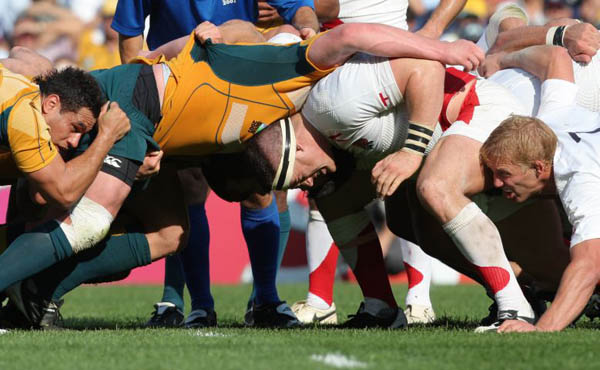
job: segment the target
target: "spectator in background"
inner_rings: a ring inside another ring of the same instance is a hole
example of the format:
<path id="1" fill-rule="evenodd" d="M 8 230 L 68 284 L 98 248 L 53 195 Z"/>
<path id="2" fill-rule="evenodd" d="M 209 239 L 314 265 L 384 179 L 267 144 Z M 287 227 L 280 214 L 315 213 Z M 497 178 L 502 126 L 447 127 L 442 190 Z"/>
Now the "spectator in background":
<path id="1" fill-rule="evenodd" d="M 575 15 L 572 7 L 578 0 L 545 0 L 544 7 L 544 14 L 547 22 L 554 19 L 565 18 L 571 18 Z"/>
<path id="2" fill-rule="evenodd" d="M 598 29 L 600 25 L 600 0 L 583 0 L 580 4 L 577 17 L 583 21 L 589 23 L 593 24 Z"/>
<path id="3" fill-rule="evenodd" d="M 83 30 L 84 24 L 80 19 L 67 9 L 50 2 L 41 1 L 35 2 L 18 17 L 14 25 L 10 46 L 23 46 L 35 50 L 53 62 L 60 58 L 65 59 L 76 60 L 75 52 L 77 44 L 77 39 Z"/>
<path id="4" fill-rule="evenodd" d="M 93 25 L 95 27 L 89 27 L 80 37 L 78 50 L 79 54 L 78 61 L 78 65 L 85 70 L 102 69 L 110 68 L 121 64 L 120 60 L 118 38 L 118 33 L 110 27 L 114 16 L 117 4 L 117 0 L 105 0 L 99 12 Z"/>

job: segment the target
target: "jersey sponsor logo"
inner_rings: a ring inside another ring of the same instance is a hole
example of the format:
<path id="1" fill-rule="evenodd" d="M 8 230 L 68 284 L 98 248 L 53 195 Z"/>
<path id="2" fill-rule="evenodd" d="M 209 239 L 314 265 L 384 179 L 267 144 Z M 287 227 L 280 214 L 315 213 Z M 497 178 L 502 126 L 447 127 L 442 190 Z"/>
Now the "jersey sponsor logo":
<path id="1" fill-rule="evenodd" d="M 386 108 L 388 105 L 388 103 L 390 99 L 389 97 L 382 95 L 384 94 L 380 92 L 379 95 L 379 97 Z"/>
<path id="2" fill-rule="evenodd" d="M 249 128 L 248 127 L 248 132 L 252 134 L 255 134 L 264 128 L 265 125 L 262 122 L 254 120 L 251 124 Z"/>
<path id="3" fill-rule="evenodd" d="M 235 4 L 236 2 L 236 0 L 222 0 L 223 6 L 229 5 L 231 4 Z"/>
<path id="4" fill-rule="evenodd" d="M 110 166 L 117 168 L 121 168 L 121 165 L 119 165 L 123 162 L 120 159 L 107 155 L 104 160 L 104 163 Z"/>

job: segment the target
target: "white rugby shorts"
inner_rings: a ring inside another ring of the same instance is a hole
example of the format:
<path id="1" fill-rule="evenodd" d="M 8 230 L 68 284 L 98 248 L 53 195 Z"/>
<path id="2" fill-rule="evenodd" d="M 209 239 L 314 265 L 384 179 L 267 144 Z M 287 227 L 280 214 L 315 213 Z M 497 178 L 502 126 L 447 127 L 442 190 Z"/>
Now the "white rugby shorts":
<path id="1" fill-rule="evenodd" d="M 512 114 L 524 115 L 528 114 L 523 106 L 511 92 L 499 84 L 486 80 L 477 80 L 475 89 L 480 104 L 474 108 L 473 116 L 469 122 L 459 121 L 454 122 L 444 133 L 442 137 L 453 135 L 460 135 L 468 137 L 483 143 L 489 136 L 492 131 L 504 120 Z"/>

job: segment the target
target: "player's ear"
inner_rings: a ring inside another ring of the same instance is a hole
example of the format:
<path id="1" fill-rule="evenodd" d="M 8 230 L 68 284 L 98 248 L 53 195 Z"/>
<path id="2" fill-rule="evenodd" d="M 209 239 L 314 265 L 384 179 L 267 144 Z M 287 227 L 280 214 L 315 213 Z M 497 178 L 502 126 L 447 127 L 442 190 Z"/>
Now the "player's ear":
<path id="1" fill-rule="evenodd" d="M 50 95 L 44 97 L 42 101 L 42 109 L 43 113 L 48 113 L 56 109 L 60 109 L 60 97 L 56 94 L 48 94 Z"/>
<path id="2" fill-rule="evenodd" d="M 549 168 L 550 165 L 545 161 L 539 160 L 535 160 L 533 166 L 536 172 L 536 178 L 540 178 L 541 177 L 547 172 L 548 172 Z"/>

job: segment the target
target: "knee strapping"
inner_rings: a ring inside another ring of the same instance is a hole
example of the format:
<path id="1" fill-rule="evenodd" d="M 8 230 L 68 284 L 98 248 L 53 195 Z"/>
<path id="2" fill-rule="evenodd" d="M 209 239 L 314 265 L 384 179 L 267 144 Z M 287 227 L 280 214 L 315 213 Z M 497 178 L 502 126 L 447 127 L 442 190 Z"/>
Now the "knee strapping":
<path id="1" fill-rule="evenodd" d="M 99 204 L 86 197 L 83 197 L 70 212 L 71 225 L 60 221 L 60 226 L 72 247 L 73 253 L 77 253 L 90 248 L 94 246 L 98 243 L 107 235 L 113 220 L 112 214 Z"/>

